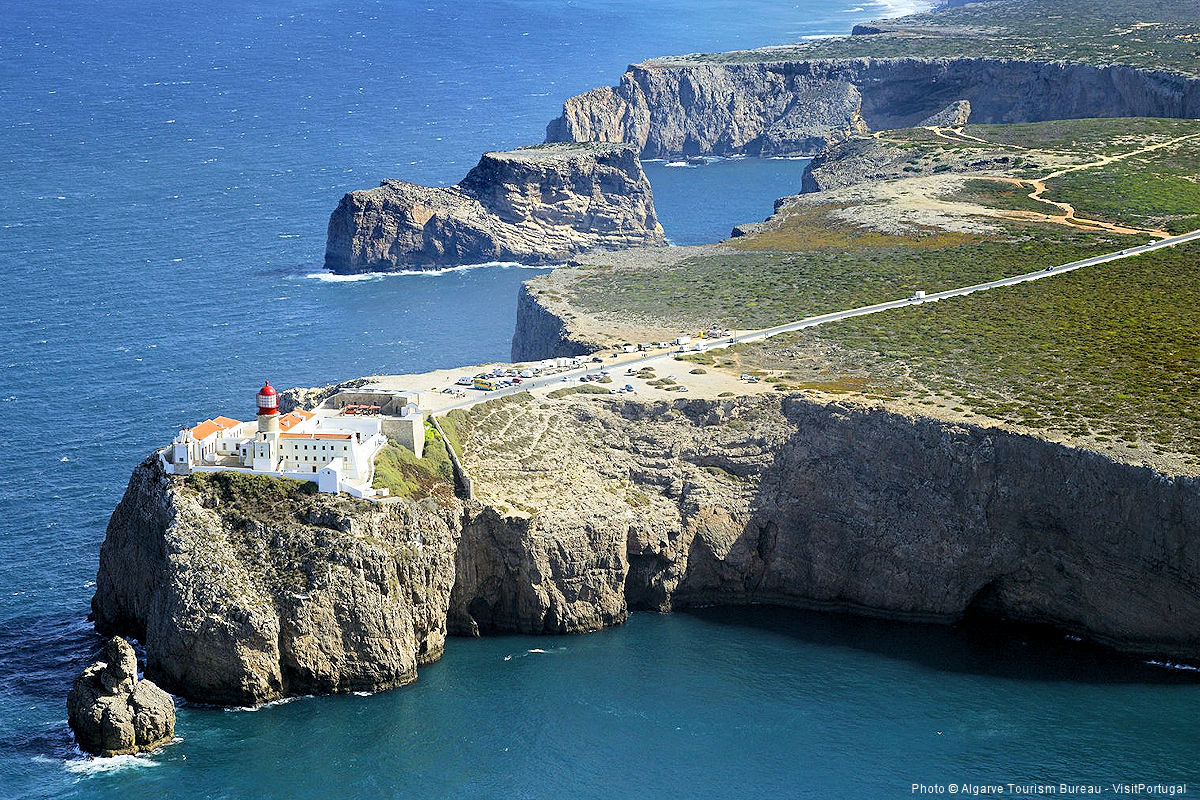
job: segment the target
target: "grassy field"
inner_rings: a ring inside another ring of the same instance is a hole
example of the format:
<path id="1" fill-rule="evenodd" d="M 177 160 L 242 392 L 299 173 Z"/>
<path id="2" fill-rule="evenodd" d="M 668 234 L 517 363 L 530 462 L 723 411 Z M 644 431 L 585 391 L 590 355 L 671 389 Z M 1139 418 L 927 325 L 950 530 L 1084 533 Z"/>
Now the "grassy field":
<path id="1" fill-rule="evenodd" d="M 827 206 L 795 211 L 780 228 L 732 242 L 741 252 L 692 258 L 663 269 L 614 268 L 590 270 L 575 286 L 572 301 L 586 311 L 618 309 L 633 318 L 651 320 L 683 329 L 715 322 L 737 328 L 765 327 L 815 314 L 903 297 L 918 289 L 937 291 L 1020 273 L 1126 247 L 1134 241 L 1131 237 L 1085 233 L 1058 226 L 1024 226 L 1014 223 L 1002 238 L 924 230 L 909 236 L 892 236 L 831 220 Z"/>
<path id="2" fill-rule="evenodd" d="M 1044 150 L 1099 155 L 1110 155 L 1200 132 L 1200 123 L 1195 120 L 1154 118 L 1099 118 L 1063 120 L 995 125 L 966 125 L 963 133 L 994 143 L 1026 150 Z"/>
<path id="3" fill-rule="evenodd" d="M 1144 154 L 1130 155 L 1108 164 L 1070 172 L 1047 182 L 1046 198 L 1071 203 L 1079 216 L 1130 226 L 1180 233 L 1200 228 L 1200 121 L 1133 118 L 1069 120 L 1022 124 L 968 126 L 965 132 L 986 142 L 945 140 L 924 129 L 883 132 L 880 139 L 853 144 L 856 151 L 864 147 L 899 148 L 907 162 L 898 175 L 937 173 L 948 153 L 957 160 L 955 170 L 967 169 L 972 152 L 1005 148 L 1011 150 L 1013 159 L 1003 167 L 1004 174 L 1026 180 L 1043 177 L 1058 169 L 1045 166 L 1069 158 L 1079 165 L 1097 160 L 1102 156 L 1120 155 L 1183 137 L 1193 137 Z M 1026 198 L 1029 190 L 980 179 L 970 179 L 948 199 L 965 200 L 996 208 L 1046 213 L 1054 209 Z M 1029 165 L 1043 163 L 1033 170 Z"/>
<path id="4" fill-rule="evenodd" d="M 800 352 L 822 351 L 814 362 L 839 365 L 833 376 L 822 376 L 836 390 L 922 397 L 1030 428 L 1051 429 L 1136 451 L 1141 447 L 1160 454 L 1182 454 L 1193 468 L 1200 465 L 1200 249 L 1191 245 L 1080 270 L 1047 280 L 836 323 L 776 341 L 738 348 L 738 368 L 789 366 L 793 371 L 788 380 L 798 387 L 805 381 Z"/>
<path id="5" fill-rule="evenodd" d="M 1073 61 L 1100 65 L 1117 64 L 1153 69 L 1167 69 L 1194 75 L 1200 74 L 1200 25 L 1194 0 L 1131 0 L 1098 4 L 1084 0 L 993 0 L 880 22 L 883 34 L 829 39 L 784 47 L 660 59 L 664 62 L 752 63 L 819 58 L 898 57 L 974 57 Z"/>
<path id="6" fill-rule="evenodd" d="M 390 441 L 378 454 L 375 464 L 374 488 L 387 488 L 392 496 L 412 499 L 453 496 L 453 471 L 445 443 L 436 430 L 427 424 L 423 456 L 419 460 L 410 449 Z"/>
<path id="7" fill-rule="evenodd" d="M 523 391 L 482 402 L 468 409 L 455 409 L 438 420 L 451 446 L 460 459 L 464 457 L 466 451 L 465 443 L 470 437 L 480 420 L 490 418 L 495 411 L 505 406 L 530 402 L 533 396 Z"/>

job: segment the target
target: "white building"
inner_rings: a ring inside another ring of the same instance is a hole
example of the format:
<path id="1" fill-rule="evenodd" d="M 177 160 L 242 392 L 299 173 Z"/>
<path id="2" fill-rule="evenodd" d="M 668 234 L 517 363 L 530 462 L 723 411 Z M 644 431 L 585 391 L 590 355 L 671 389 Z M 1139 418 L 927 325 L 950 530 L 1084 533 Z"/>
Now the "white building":
<path id="1" fill-rule="evenodd" d="M 233 470 L 314 481 L 322 492 L 346 491 L 360 497 L 381 496 L 387 490 L 372 490 L 375 457 L 388 441 L 385 429 L 420 457 L 424 438 L 424 420 L 419 408 L 406 397 L 391 398 L 394 416 L 381 416 L 381 404 L 363 406 L 338 395 L 317 411 L 297 410 L 281 415 L 278 410 L 278 395 L 268 381 L 257 394 L 256 422 L 245 422 L 221 416 L 181 430 L 170 446 L 161 452 L 164 466 L 175 475 L 199 471 Z"/>

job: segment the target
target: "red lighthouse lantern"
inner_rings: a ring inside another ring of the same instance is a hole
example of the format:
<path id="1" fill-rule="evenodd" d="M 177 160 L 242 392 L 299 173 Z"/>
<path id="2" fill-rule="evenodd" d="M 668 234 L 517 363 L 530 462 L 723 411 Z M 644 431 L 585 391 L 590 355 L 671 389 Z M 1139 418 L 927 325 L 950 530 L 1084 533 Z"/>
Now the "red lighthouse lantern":
<path id="1" fill-rule="evenodd" d="M 257 415 L 274 415 L 278 413 L 278 398 L 276 390 L 270 385 L 268 380 L 259 391 L 256 397 L 257 403 Z"/>

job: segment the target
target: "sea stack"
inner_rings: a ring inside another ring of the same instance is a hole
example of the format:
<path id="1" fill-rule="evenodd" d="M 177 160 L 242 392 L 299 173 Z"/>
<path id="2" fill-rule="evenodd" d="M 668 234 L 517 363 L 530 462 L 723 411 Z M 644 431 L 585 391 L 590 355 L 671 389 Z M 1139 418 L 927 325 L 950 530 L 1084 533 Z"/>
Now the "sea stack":
<path id="1" fill-rule="evenodd" d="M 587 143 L 542 145 L 486 154 L 457 186 L 428 187 L 397 180 L 386 180 L 377 188 L 346 193 L 329 220 L 325 267 L 336 273 L 432 269 L 497 261 L 537 264 L 555 263 L 585 251 L 664 244 L 664 233 L 655 213 L 651 188 L 634 148 L 628 145 Z"/>
<path id="2" fill-rule="evenodd" d="M 120 637 L 113 637 L 107 643 L 102 658 L 89 666 L 76 678 L 67 698 L 68 721 L 82 750 L 97 756 L 115 756 L 149 751 L 173 741 L 176 714 L 173 699 L 150 680 L 138 680 L 136 655 L 130 644 Z"/>

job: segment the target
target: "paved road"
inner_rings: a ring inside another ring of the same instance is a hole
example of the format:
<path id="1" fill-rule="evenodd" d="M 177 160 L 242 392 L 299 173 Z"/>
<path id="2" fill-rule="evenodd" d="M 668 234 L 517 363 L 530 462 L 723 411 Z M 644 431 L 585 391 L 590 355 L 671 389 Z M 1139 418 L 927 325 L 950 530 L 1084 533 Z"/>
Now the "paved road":
<path id="1" fill-rule="evenodd" d="M 1097 256 L 1019 275 L 927 295 L 922 301 L 908 298 L 819 315 L 764 329 L 735 332 L 732 336 L 717 340 L 701 340 L 705 351 L 727 347 L 736 343 L 759 341 L 784 333 L 792 332 L 844 319 L 872 314 L 922 303 L 933 302 L 996 288 L 1024 283 L 1193 241 L 1200 241 L 1200 230 Z M 440 414 L 458 408 L 466 408 L 481 402 L 532 389 L 577 385 L 582 375 L 602 369 L 636 369 L 646 366 L 658 366 L 665 362 L 674 362 L 675 351 L 659 352 L 649 355 L 632 355 L 604 360 L 603 364 L 594 363 L 554 375 L 526 380 L 520 385 L 491 392 L 479 392 L 467 389 L 469 396 L 439 408 L 434 413 Z M 621 375 L 614 375 L 614 385 L 621 385 Z"/>

